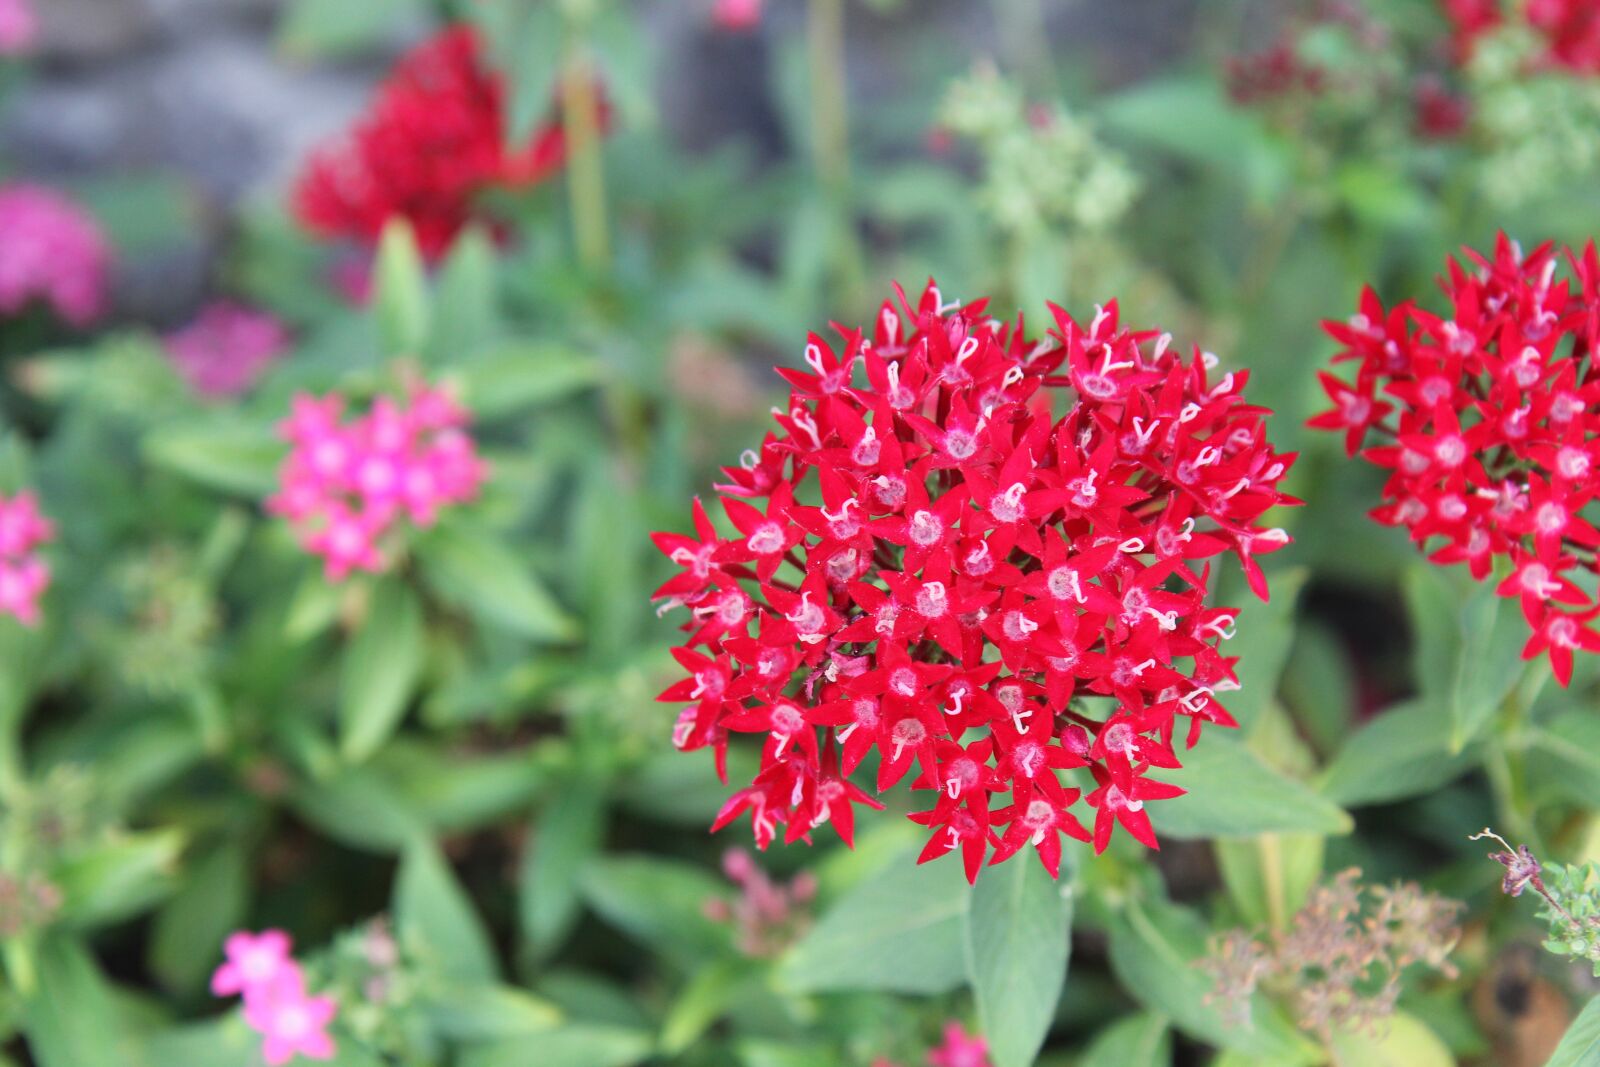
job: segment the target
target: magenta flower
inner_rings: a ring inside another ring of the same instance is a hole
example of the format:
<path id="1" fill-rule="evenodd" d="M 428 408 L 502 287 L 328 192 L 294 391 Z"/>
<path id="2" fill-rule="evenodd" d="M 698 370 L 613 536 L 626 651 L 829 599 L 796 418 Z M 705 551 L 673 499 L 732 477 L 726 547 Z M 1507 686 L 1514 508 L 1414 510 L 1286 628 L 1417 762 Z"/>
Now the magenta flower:
<path id="1" fill-rule="evenodd" d="M 37 35 L 37 19 L 28 0 L 0 0 L 0 55 L 19 55 L 31 50 Z"/>
<path id="2" fill-rule="evenodd" d="M 980 1036 L 967 1034 L 960 1023 L 952 1021 L 946 1024 L 943 1043 L 929 1053 L 927 1060 L 929 1067 L 991 1067 L 986 1041 Z"/>
<path id="3" fill-rule="evenodd" d="M 103 313 L 111 251 L 97 224 L 78 205 L 52 190 L 28 184 L 13 184 L 0 188 L 0 276 L 0 315 L 16 316 L 35 300 L 46 302 L 64 321 L 79 327 L 89 325 Z M 0 12 L 7 1 L 0 0 Z"/>
<path id="4" fill-rule="evenodd" d="M 292 945 L 290 937 L 284 931 L 272 929 L 256 935 L 246 931 L 236 932 L 227 939 L 224 946 L 226 960 L 214 973 L 211 983 L 212 994 L 219 997 L 247 995 L 253 990 L 261 988 L 284 972 L 298 969 L 290 954 Z"/>
<path id="5" fill-rule="evenodd" d="M 263 1036 L 262 1057 L 272 1067 L 280 1067 L 298 1056 L 313 1060 L 331 1060 L 336 1052 L 334 1043 L 326 1031 L 336 1014 L 337 1006 L 333 998 L 307 995 L 302 971 L 293 962 L 264 985 L 246 993 L 243 1015 L 247 1024 Z"/>
<path id="6" fill-rule="evenodd" d="M 759 26 L 762 16 L 762 0 L 715 0 L 712 10 L 712 21 L 718 28 L 731 32 L 751 32 Z"/>
<path id="7" fill-rule="evenodd" d="M 0 615 L 9 614 L 28 627 L 36 625 L 40 617 L 38 601 L 50 584 L 50 569 L 37 554 L 37 548 L 53 539 L 54 525 L 40 513 L 34 494 L 25 491 L 9 499 L 0 494 Z"/>
<path id="8" fill-rule="evenodd" d="M 290 343 L 288 331 L 275 316 L 230 301 L 220 301 L 207 305 L 190 324 L 166 337 L 166 352 L 173 366 L 195 392 L 203 397 L 220 398 L 236 396 L 250 389 L 269 365 L 282 355 Z"/>
<path id="9" fill-rule="evenodd" d="M 280 491 L 267 501 L 267 510 L 288 518 L 298 529 L 304 549 L 323 558 L 328 579 L 339 582 L 353 571 L 382 572 L 388 564 L 380 542 L 405 521 L 418 528 L 430 527 L 443 507 L 474 500 L 487 472 L 466 429 L 471 415 L 444 391 L 419 384 L 412 387 L 404 404 L 380 397 L 365 415 L 345 421 L 342 397 L 297 396 L 279 431 L 294 447 L 280 471 Z"/>

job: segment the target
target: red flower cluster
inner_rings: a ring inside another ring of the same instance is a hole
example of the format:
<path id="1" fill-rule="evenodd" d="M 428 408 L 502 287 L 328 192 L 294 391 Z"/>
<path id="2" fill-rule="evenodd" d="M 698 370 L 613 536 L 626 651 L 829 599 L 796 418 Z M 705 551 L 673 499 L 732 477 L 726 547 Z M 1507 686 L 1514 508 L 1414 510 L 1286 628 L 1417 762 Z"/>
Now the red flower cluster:
<path id="1" fill-rule="evenodd" d="M 1600 6 L 1591 0 L 1519 0 L 1520 18 L 1544 40 L 1545 50 L 1542 60 L 1545 64 L 1585 75 L 1600 75 Z M 1463 58 L 1468 57 L 1480 37 L 1499 28 L 1505 20 L 1503 0 L 1442 0 L 1443 11 L 1454 27 L 1457 52 Z"/>
<path id="2" fill-rule="evenodd" d="M 1241 106 L 1249 106 L 1293 96 L 1319 96 L 1327 87 L 1327 72 L 1320 65 L 1302 60 L 1295 41 L 1282 40 L 1266 50 L 1229 56 L 1225 62 L 1225 82 L 1230 100 Z"/>
<path id="3" fill-rule="evenodd" d="M 424 254 L 432 258 L 441 255 L 474 216 L 474 196 L 486 188 L 523 186 L 540 182 L 564 166 L 567 152 L 565 132 L 557 122 L 544 125 L 522 151 L 508 152 L 505 143 L 505 88 L 501 76 L 484 68 L 478 36 L 469 26 L 458 25 L 441 32 L 406 55 L 381 87 L 366 116 L 340 140 L 315 152 L 295 186 L 294 207 L 304 225 L 323 236 L 375 242 L 389 218 L 398 215 L 411 221 Z"/>
<path id="4" fill-rule="evenodd" d="M 1335 407 L 1309 421 L 1314 427 L 1345 432 L 1346 450 L 1392 472 L 1373 517 L 1386 525 L 1406 527 L 1416 543 L 1437 545 L 1430 558 L 1441 564 L 1465 563 L 1479 581 L 1489 576 L 1497 560 L 1507 561 L 1510 573 L 1498 584 L 1499 595 L 1518 598 L 1533 632 L 1523 658 L 1547 651 L 1559 681 L 1568 683 L 1574 648 L 1600 649 L 1600 636 L 1586 626 L 1600 609 L 1567 575 L 1581 567 L 1593 571 L 1600 533 L 1579 514 L 1597 495 L 1600 460 L 1600 377 L 1594 365 L 1600 342 L 1600 259 L 1592 242 L 1581 258 L 1568 252 L 1576 279 L 1556 281 L 1560 258 L 1549 243 L 1526 256 L 1502 233 L 1492 258 L 1466 250 L 1474 270 L 1453 259 L 1442 285 L 1452 305 L 1449 316 L 1436 316 L 1407 302 L 1386 311 L 1370 288 L 1350 322 L 1324 324 L 1344 350 L 1336 359 L 1359 362 L 1353 385 L 1325 372 L 1319 375 Z M 1369 430 L 1382 434 L 1385 444 L 1361 450 Z"/>
<path id="5" fill-rule="evenodd" d="M 782 371 L 793 391 L 760 449 L 728 472 L 721 506 L 738 535 L 724 539 L 697 500 L 693 534 L 656 534 L 656 545 L 683 569 L 655 597 L 690 610 L 688 642 L 674 654 L 688 675 L 660 699 L 688 703 L 673 732 L 679 749 L 714 748 L 721 768 L 731 732 L 765 735 L 759 774 L 724 807 L 717 828 L 749 811 L 758 846 L 804 838 L 827 821 L 849 842 L 856 804 L 880 807 L 847 777 L 874 751 L 880 792 L 910 774 L 913 788 L 938 792 L 932 807 L 910 817 L 933 831 L 923 861 L 960 848 L 968 876 L 1033 844 L 1050 872 L 1058 870 L 1061 833 L 1106 847 L 1116 822 L 1151 848 L 1157 845 L 1144 804 L 1182 791 L 1145 775 L 1181 765 L 1173 747 L 1176 719 L 1190 719 L 1186 741 L 1194 745 L 1203 723 L 1234 725 L 1215 694 L 1236 687 L 1233 663 L 1218 647 L 1232 632 L 1237 609 L 1206 606 L 1211 557 L 1234 551 L 1259 596 L 1267 590 L 1255 558 L 1288 542 L 1283 531 L 1256 525 L 1265 510 L 1288 500 L 1277 488 L 1294 457 L 1277 454 L 1265 438 L 1262 409 L 1243 402 L 1244 373 L 1213 376 L 1214 356 L 1181 357 L 1165 335 L 1122 329 L 1114 302 L 1084 327 L 1055 308 L 1056 330 L 1039 342 L 985 314 L 985 304 L 944 303 L 931 283 L 916 304 L 885 302 L 870 336 L 840 327 L 836 346 L 813 334 L 804 350 L 808 371 Z M 1080 795 L 1060 774 L 1086 768 L 1093 834 L 1071 812 Z"/>

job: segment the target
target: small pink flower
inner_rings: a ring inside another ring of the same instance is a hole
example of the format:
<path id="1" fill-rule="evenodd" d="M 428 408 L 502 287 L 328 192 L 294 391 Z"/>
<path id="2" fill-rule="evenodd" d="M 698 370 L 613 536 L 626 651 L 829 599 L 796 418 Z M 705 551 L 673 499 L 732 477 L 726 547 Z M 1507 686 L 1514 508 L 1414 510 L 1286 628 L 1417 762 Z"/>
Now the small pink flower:
<path id="1" fill-rule="evenodd" d="M 26 184 L 14 184 L 0 188 L 0 281 L 0 315 L 16 316 L 36 299 L 48 303 L 63 320 L 77 327 L 87 326 L 103 313 L 111 252 L 97 224 L 78 205 L 50 189 Z"/>
<path id="2" fill-rule="evenodd" d="M 214 973 L 211 984 L 213 995 L 220 997 L 247 995 L 253 990 L 264 986 L 286 971 L 295 970 L 296 965 L 290 955 L 292 945 L 290 937 L 281 930 L 270 929 L 257 935 L 243 930 L 230 935 L 224 945 L 226 960 Z"/>
<path id="3" fill-rule="evenodd" d="M 54 527 L 39 511 L 36 499 L 31 492 L 22 492 L 9 499 L 0 494 L 0 615 L 10 614 L 25 626 L 36 626 L 40 618 L 38 601 L 50 584 L 51 573 L 49 567 L 37 554 L 38 548 L 54 537 Z"/>
<path id="4" fill-rule="evenodd" d="M 762 17 L 762 0 L 716 0 L 712 10 L 712 22 L 720 28 L 732 32 L 750 32 L 758 27 Z"/>
<path id="5" fill-rule="evenodd" d="M 205 398 L 236 397 L 251 388 L 270 364 L 279 358 L 289 346 L 288 330 L 273 316 L 230 301 L 220 301 L 207 306 L 189 325 L 166 337 L 166 351 L 173 365 L 194 391 Z"/>
<path id="6" fill-rule="evenodd" d="M 944 1042 L 929 1053 L 927 1060 L 929 1067 L 991 1067 L 986 1042 L 982 1037 L 967 1034 L 960 1023 L 952 1021 L 947 1024 L 944 1031 Z"/>
<path id="7" fill-rule="evenodd" d="M 0 55 L 19 55 L 31 50 L 37 36 L 37 19 L 28 0 L 0 0 Z"/>
<path id="8" fill-rule="evenodd" d="M 336 395 L 323 398 L 295 397 L 289 417 L 280 424 L 280 434 L 295 446 L 280 470 L 279 491 L 266 502 L 268 512 L 285 516 L 296 526 L 305 549 L 324 558 L 329 580 L 341 580 L 353 570 L 381 572 L 387 564 L 379 543 L 403 518 L 422 529 L 434 523 L 441 508 L 475 499 L 487 472 L 466 429 L 471 415 L 444 391 L 416 384 L 403 403 L 380 397 L 366 414 L 343 421 L 343 400 Z"/>
<path id="9" fill-rule="evenodd" d="M 326 1031 L 337 1011 L 337 1004 L 329 997 L 306 995 L 303 973 L 292 963 L 268 982 L 248 993 L 245 998 L 244 1017 L 247 1024 L 263 1036 L 262 1056 L 271 1067 L 280 1067 L 299 1055 L 314 1060 L 331 1060 L 336 1052 L 334 1043 Z"/>

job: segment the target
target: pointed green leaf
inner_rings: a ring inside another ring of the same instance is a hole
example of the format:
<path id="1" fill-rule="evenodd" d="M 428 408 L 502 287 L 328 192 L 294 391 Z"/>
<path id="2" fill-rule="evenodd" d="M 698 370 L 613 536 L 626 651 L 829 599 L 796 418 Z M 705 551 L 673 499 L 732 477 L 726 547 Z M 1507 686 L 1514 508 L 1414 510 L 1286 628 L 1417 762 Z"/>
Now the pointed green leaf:
<path id="1" fill-rule="evenodd" d="M 1433 565 L 1419 564 L 1407 572 L 1403 584 L 1417 642 L 1415 676 L 1423 700 L 1435 703 L 1446 712 L 1449 723 L 1448 752 L 1459 753 L 1477 737 L 1524 672 L 1521 652 L 1527 629 L 1514 601 L 1497 596 L 1493 580 L 1465 585 Z"/>
<path id="2" fill-rule="evenodd" d="M 184 833 L 174 828 L 164 830 L 120 835 L 86 848 L 58 864 L 53 877 L 63 896 L 62 920 L 75 928 L 93 927 L 128 918 L 151 906 L 174 889 L 176 863 L 184 844 Z"/>
<path id="3" fill-rule="evenodd" d="M 522 561 L 494 534 L 464 521 L 442 523 L 416 542 L 416 550 L 428 583 L 442 599 L 482 619 L 537 641 L 562 641 L 575 634 L 575 623 Z"/>
<path id="4" fill-rule="evenodd" d="M 249 892 L 249 859 L 242 841 L 227 839 L 191 863 L 182 887 L 155 916 L 149 953 L 151 968 L 164 984 L 175 991 L 188 994 L 202 989 L 227 935 L 243 925 Z"/>
<path id="5" fill-rule="evenodd" d="M 431 841 L 421 839 L 411 842 L 402 855 L 394 893 L 394 914 L 401 942 L 437 974 L 455 983 L 493 984 L 498 970 L 489 936 L 468 895 L 457 880 L 445 858 Z"/>
<path id="6" fill-rule="evenodd" d="M 1380 712 L 1346 741 L 1318 782 L 1319 792 L 1335 802 L 1347 807 L 1387 802 L 1432 791 L 1463 773 L 1472 764 L 1472 752 L 1449 753 L 1450 727 L 1447 710 L 1433 703 L 1408 702 Z"/>
<path id="7" fill-rule="evenodd" d="M 1208 1002 L 1212 981 L 1196 964 L 1205 954 L 1209 931 L 1199 917 L 1187 909 L 1164 901 L 1129 898 L 1109 923 L 1111 965 L 1122 986 L 1150 1010 L 1169 1017 L 1177 1028 L 1196 1038 L 1219 1047 L 1234 1049 L 1264 1058 L 1309 1064 L 1317 1061 L 1320 1052 L 1264 996 L 1257 995 L 1252 1006 L 1252 1026 L 1231 1026 L 1217 1007 Z"/>
<path id="8" fill-rule="evenodd" d="M 235 418 L 225 421 L 185 420 L 160 426 L 146 434 L 141 446 L 144 459 L 153 466 L 173 472 L 208 488 L 259 500 L 274 490 L 277 484 L 277 469 L 285 454 L 285 446 L 264 426 L 253 425 Z"/>
<path id="9" fill-rule="evenodd" d="M 1272 768 L 1248 749 L 1224 733 L 1209 732 L 1195 748 L 1182 753 L 1183 768 L 1160 771 L 1159 778 L 1188 790 L 1186 795 L 1149 804 L 1147 810 L 1158 833 L 1180 838 L 1244 837 L 1263 833 L 1305 831 L 1327 834 L 1348 834 L 1354 823 L 1334 802 Z"/>
<path id="10" fill-rule="evenodd" d="M 1455 1067 L 1455 1059 L 1443 1041 L 1418 1019 L 1402 1011 L 1395 1013 L 1375 1027 L 1335 1033 L 1330 1047 L 1334 1067 Z"/>
<path id="11" fill-rule="evenodd" d="M 1590 1000 L 1570 1025 L 1545 1067 L 1600 1067 L 1600 996 Z"/>
<path id="12" fill-rule="evenodd" d="M 1072 904 L 1070 876 L 1058 884 L 1032 855 L 1024 853 L 1010 862 L 985 870 L 971 890 L 965 927 L 969 979 L 995 1067 L 1030 1067 L 1050 1029 L 1066 978 L 1069 954 Z"/>
<path id="13" fill-rule="evenodd" d="M 536 952 L 543 953 L 555 947 L 567 933 L 578 913 L 580 875 L 584 867 L 598 852 L 603 837 L 605 811 L 603 790 L 585 782 L 568 782 L 557 788 L 549 806 L 541 813 L 534 826 L 532 842 L 525 855 L 519 880 L 519 908 L 525 937 Z"/>
<path id="14" fill-rule="evenodd" d="M 420 676 L 424 647 L 422 610 L 414 592 L 397 577 L 387 577 L 376 583 L 367 615 L 358 634 L 346 650 L 342 661 L 340 699 L 340 745 L 343 756 L 354 763 L 364 760 L 381 748 L 398 727 Z"/>
<path id="15" fill-rule="evenodd" d="M 1172 1041 L 1169 1023 L 1165 1017 L 1151 1012 L 1143 1012 L 1118 1021 L 1099 1034 L 1086 1051 L 1079 1067 L 1172 1067 Z"/>
<path id="16" fill-rule="evenodd" d="M 911 853 L 892 859 L 847 892 L 825 912 L 809 933 L 784 956 L 777 975 L 788 987 L 801 992 L 872 990 L 933 994 L 952 990 L 966 981 L 965 918 L 969 890 L 959 863 L 947 859 L 917 866 Z"/>
<path id="17" fill-rule="evenodd" d="M 422 352 L 429 332 L 430 309 L 425 267 L 410 223 L 397 215 L 384 227 L 376 258 L 374 305 L 384 357 L 419 356 Z"/>

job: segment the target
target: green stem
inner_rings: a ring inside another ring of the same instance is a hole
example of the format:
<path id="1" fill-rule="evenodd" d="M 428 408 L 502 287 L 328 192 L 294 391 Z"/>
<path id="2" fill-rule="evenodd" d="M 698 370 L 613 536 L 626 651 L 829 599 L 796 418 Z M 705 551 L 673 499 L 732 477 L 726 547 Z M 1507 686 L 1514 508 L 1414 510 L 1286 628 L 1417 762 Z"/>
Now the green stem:
<path id="1" fill-rule="evenodd" d="M 568 57 L 561 96 L 564 126 L 570 149 L 568 181 L 579 263 L 588 271 L 604 270 L 610 260 L 604 169 L 601 148 L 601 125 L 600 104 L 592 68 L 580 46 L 575 46 Z"/>
<path id="2" fill-rule="evenodd" d="M 856 234 L 849 193 L 850 173 L 849 122 L 844 27 L 844 0 L 810 0 L 807 26 L 813 159 L 818 176 L 833 215 L 835 267 L 841 296 L 848 305 L 860 290 L 863 275 L 860 244 Z"/>
<path id="3" fill-rule="evenodd" d="M 1529 797 L 1525 743 L 1521 733 L 1528 712 L 1550 673 L 1548 663 L 1535 659 L 1528 664 L 1517 684 L 1504 700 L 1499 710 L 1496 730 L 1487 748 L 1484 765 L 1494 794 L 1497 816 L 1507 828 L 1508 835 L 1538 851 L 1543 851 Z"/>

